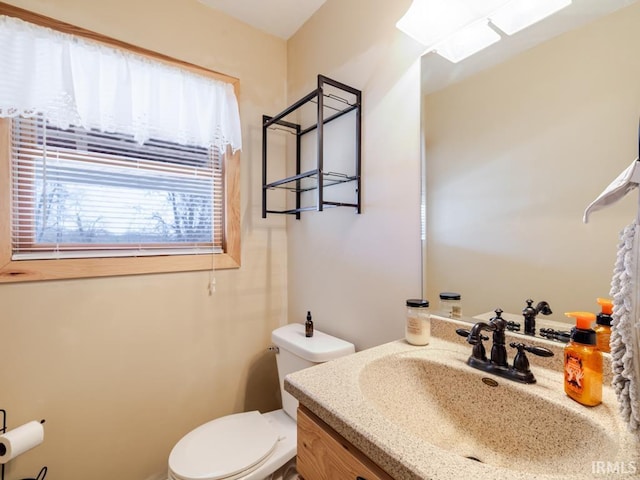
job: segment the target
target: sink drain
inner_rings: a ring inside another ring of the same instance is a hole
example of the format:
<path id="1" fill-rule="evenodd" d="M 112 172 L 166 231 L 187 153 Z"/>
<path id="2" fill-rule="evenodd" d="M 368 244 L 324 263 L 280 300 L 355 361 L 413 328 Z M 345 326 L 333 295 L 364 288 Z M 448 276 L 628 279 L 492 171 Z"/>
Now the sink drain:
<path id="1" fill-rule="evenodd" d="M 466 456 L 465 458 L 481 463 L 484 463 L 479 458 L 472 456 Z"/>

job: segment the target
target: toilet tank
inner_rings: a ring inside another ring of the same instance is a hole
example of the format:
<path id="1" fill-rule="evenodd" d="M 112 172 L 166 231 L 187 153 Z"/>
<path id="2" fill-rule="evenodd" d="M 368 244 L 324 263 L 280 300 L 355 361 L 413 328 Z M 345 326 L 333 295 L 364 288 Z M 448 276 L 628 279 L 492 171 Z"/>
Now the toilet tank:
<path id="1" fill-rule="evenodd" d="M 284 379 L 286 375 L 336 358 L 350 354 L 355 352 L 355 346 L 351 343 L 316 330 L 312 337 L 306 337 L 304 324 L 287 324 L 277 329 L 272 332 L 272 342 L 279 348 L 276 357 L 283 407 L 284 411 L 292 418 L 296 419 L 298 402 L 294 397 L 284 390 Z"/>

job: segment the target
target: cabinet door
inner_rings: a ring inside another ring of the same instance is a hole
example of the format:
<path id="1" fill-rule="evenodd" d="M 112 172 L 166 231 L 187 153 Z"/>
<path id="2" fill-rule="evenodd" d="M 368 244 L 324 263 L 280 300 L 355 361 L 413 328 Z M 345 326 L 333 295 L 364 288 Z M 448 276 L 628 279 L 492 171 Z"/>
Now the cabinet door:
<path id="1" fill-rule="evenodd" d="M 391 480 L 393 479 L 351 444 L 339 435 L 325 423 L 304 407 L 299 407 L 297 417 L 297 470 L 304 480 Z"/>

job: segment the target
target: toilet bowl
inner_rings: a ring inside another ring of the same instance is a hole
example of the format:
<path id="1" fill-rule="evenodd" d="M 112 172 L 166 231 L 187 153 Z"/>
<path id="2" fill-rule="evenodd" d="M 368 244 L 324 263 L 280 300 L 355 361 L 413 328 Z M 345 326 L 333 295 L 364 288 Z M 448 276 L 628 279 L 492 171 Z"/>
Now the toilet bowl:
<path id="1" fill-rule="evenodd" d="M 282 409 L 264 414 L 255 411 L 226 416 L 207 423 L 191 431 L 180 440 L 173 449 L 169 458 L 169 480 L 263 480 L 294 457 L 296 452 L 296 423 Z"/>
<path id="2" fill-rule="evenodd" d="M 256 411 L 234 414 L 218 418 L 200 426 L 185 435 L 173 448 L 169 457 L 168 480 L 260 480 L 271 478 L 272 474 L 292 460 L 296 454 L 297 426 L 296 422 L 297 400 L 284 390 L 284 379 L 287 374 L 355 352 L 353 344 L 316 330 L 313 337 L 305 337 L 304 324 L 290 324 L 272 331 L 272 340 L 277 348 L 276 358 L 283 404 L 283 409 L 262 414 Z"/>

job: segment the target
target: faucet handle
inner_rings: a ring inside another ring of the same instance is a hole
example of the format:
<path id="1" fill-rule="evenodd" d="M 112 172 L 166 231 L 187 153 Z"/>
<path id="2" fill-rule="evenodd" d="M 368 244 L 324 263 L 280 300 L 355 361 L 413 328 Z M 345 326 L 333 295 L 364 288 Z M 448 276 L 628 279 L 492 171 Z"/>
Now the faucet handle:
<path id="1" fill-rule="evenodd" d="M 487 363 L 486 351 L 482 341 L 490 339 L 486 336 L 479 333 L 477 342 L 473 344 L 472 354 L 470 360 L 473 359 L 478 360 L 476 361 Z M 464 329 L 456 329 L 456 333 L 460 336 L 464 337 L 468 339 L 471 335 L 471 331 Z"/>
<path id="2" fill-rule="evenodd" d="M 470 330 L 462 329 L 456 329 L 456 333 L 460 336 L 467 338 L 468 338 L 471 333 Z M 488 340 L 489 338 L 490 337 L 480 334 L 479 336 L 482 341 Z"/>
<path id="3" fill-rule="evenodd" d="M 540 328 L 540 334 L 541 336 L 552 340 L 556 340 L 561 342 L 568 343 L 570 339 L 570 333 L 567 331 L 560 331 L 549 328 Z"/>
<path id="4" fill-rule="evenodd" d="M 554 352 L 549 349 L 545 347 L 535 346 L 531 346 L 525 345 L 524 349 L 529 352 L 542 357 L 549 357 L 554 356 Z"/>
<path id="5" fill-rule="evenodd" d="M 468 336 L 470 333 L 470 331 L 465 329 L 459 328 L 461 329 L 456 329 L 456 333 L 460 336 L 464 337 L 468 337 Z"/>
<path id="6" fill-rule="evenodd" d="M 519 322 L 511 321 L 507 321 L 506 325 L 506 329 L 509 331 L 514 331 L 519 332 L 521 327 L 521 325 Z"/>
<path id="7" fill-rule="evenodd" d="M 510 347 L 518 349 L 518 352 L 514 359 L 513 368 L 518 372 L 525 374 L 530 372 L 529 363 L 525 351 L 532 353 L 535 355 L 545 357 L 550 357 L 555 354 L 550 349 L 543 347 L 527 345 L 517 342 L 510 342 Z"/>
<path id="8" fill-rule="evenodd" d="M 549 357 L 554 356 L 554 352 L 549 349 L 545 347 L 536 346 L 528 345 L 522 343 L 516 342 L 510 342 L 510 347 L 518 349 L 519 353 L 524 350 L 525 350 L 538 356 L 545 357 Z"/>
<path id="9" fill-rule="evenodd" d="M 527 357 L 525 351 L 532 353 L 539 356 L 548 357 L 555 355 L 551 350 L 543 347 L 527 345 L 517 342 L 511 342 L 509 346 L 518 350 L 513 363 L 513 370 L 515 370 L 516 376 L 517 379 L 525 383 L 535 383 L 535 378 L 530 369 L 530 365 Z"/>

